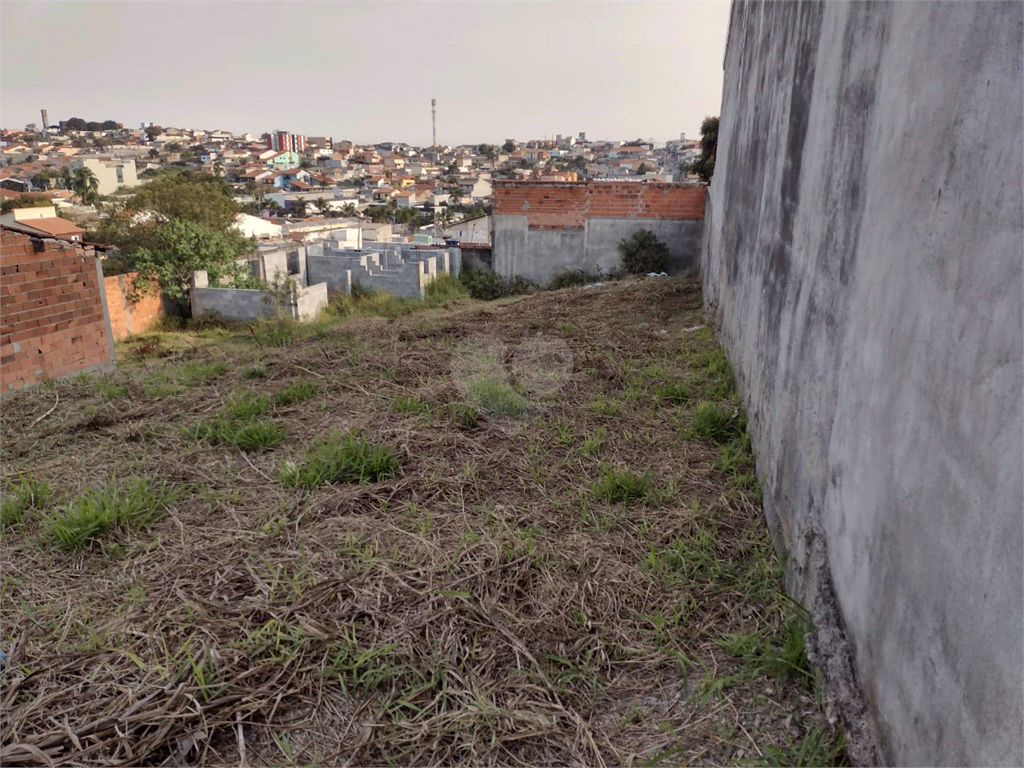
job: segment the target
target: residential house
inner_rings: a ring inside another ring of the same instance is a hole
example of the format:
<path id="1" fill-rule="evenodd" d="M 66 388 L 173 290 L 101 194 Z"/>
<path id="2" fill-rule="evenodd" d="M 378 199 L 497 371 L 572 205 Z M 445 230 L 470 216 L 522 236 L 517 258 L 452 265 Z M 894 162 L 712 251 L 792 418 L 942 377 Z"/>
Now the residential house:
<path id="1" fill-rule="evenodd" d="M 268 166 L 272 166 L 278 168 L 295 168 L 299 166 L 301 161 L 298 153 L 290 150 L 285 151 L 276 152 L 269 158 L 264 161 Z"/>
<path id="2" fill-rule="evenodd" d="M 0 223 L 17 228 L 18 230 L 31 235 L 54 238 L 74 242 L 81 242 L 86 231 L 69 220 L 58 217 L 53 206 L 46 207 L 16 208 L 7 213 L 0 216 Z"/>

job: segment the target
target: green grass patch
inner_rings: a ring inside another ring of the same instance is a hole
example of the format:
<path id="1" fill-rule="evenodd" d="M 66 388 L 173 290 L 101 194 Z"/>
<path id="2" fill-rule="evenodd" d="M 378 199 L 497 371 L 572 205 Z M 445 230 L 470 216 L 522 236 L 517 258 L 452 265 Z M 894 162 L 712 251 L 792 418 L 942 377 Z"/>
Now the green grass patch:
<path id="1" fill-rule="evenodd" d="M 441 273 L 426 286 L 426 300 L 429 306 L 447 306 L 452 303 L 471 298 L 468 289 L 453 275 L 446 273 Z"/>
<path id="2" fill-rule="evenodd" d="M 392 403 L 392 408 L 395 412 L 410 414 L 421 414 L 430 412 L 430 405 L 417 397 L 409 396 L 398 396 Z"/>
<path id="3" fill-rule="evenodd" d="M 592 491 L 597 498 L 610 503 L 624 503 L 633 499 L 644 498 L 647 494 L 651 486 L 651 480 L 649 474 L 639 475 L 629 470 L 609 470 L 605 471 L 601 478 L 592 487 Z"/>
<path id="4" fill-rule="evenodd" d="M 701 401 L 697 405 L 695 410 L 691 429 L 695 436 L 720 444 L 726 444 L 743 433 L 746 427 L 745 420 L 738 412 L 739 408 L 731 410 L 719 404 L 705 401 Z"/>
<path id="5" fill-rule="evenodd" d="M 670 382 L 658 386 L 654 389 L 655 394 L 662 403 L 673 404 L 684 404 L 690 402 L 693 396 L 692 388 L 688 384 L 681 382 Z"/>
<path id="6" fill-rule="evenodd" d="M 280 470 L 279 479 L 286 486 L 311 490 L 323 485 L 337 482 L 358 483 L 371 483 L 396 476 L 399 465 L 398 457 L 390 447 L 372 443 L 352 431 L 342 436 L 331 436 L 315 442 L 307 450 L 305 460 L 300 464 L 286 463 Z"/>
<path id="7" fill-rule="evenodd" d="M 490 379 L 482 379 L 471 383 L 467 391 L 468 398 L 474 406 L 487 414 L 495 416 L 518 417 L 522 415 L 528 410 L 529 402 L 510 385 L 506 382 Z"/>
<path id="8" fill-rule="evenodd" d="M 814 680 L 814 672 L 806 655 L 805 636 L 813 627 L 803 607 L 793 605 L 796 610 L 787 618 L 782 627 L 781 637 L 772 637 L 763 632 L 753 633 L 730 633 L 720 638 L 719 645 L 727 652 L 743 660 L 749 670 L 756 674 L 764 674 L 786 681 L 796 678 L 807 684 Z"/>
<path id="9" fill-rule="evenodd" d="M 200 420 L 197 424 L 186 430 L 186 434 L 193 440 L 232 447 L 251 452 L 268 450 L 282 443 L 288 434 L 284 426 L 267 419 L 234 420 L 219 415 L 217 418 Z"/>
<path id="10" fill-rule="evenodd" d="M 268 374 L 268 370 L 265 364 L 261 363 L 244 368 L 241 374 L 241 378 L 245 380 L 264 379 Z"/>
<path id="11" fill-rule="evenodd" d="M 251 390 L 240 390 L 233 394 L 224 408 L 224 415 L 232 419 L 252 419 L 263 415 L 270 409 L 270 402 L 266 395 Z"/>
<path id="12" fill-rule="evenodd" d="M 616 400 L 603 397 L 597 397 L 591 404 L 591 410 L 598 415 L 608 417 L 614 417 L 619 415 L 621 408 L 621 403 Z"/>
<path id="13" fill-rule="evenodd" d="M 0 505 L 0 528 L 21 524 L 29 513 L 42 510 L 49 504 L 53 495 L 50 487 L 47 481 L 30 474 L 21 476 L 17 481 L 7 480 L 6 485 L 6 491 Z"/>
<path id="14" fill-rule="evenodd" d="M 50 538 L 59 548 L 74 549 L 87 545 L 104 535 L 107 531 L 117 528 L 140 530 L 146 528 L 165 514 L 167 509 L 178 498 L 179 492 L 166 482 L 152 483 L 144 478 L 133 483 L 120 485 L 112 482 L 102 489 L 89 489 L 49 517 L 47 528 Z"/>
<path id="15" fill-rule="evenodd" d="M 294 383 L 283 389 L 275 393 L 273 397 L 273 405 L 276 407 L 283 407 L 303 402 L 311 398 L 317 394 L 319 390 L 318 386 L 312 382 L 303 380 Z"/>

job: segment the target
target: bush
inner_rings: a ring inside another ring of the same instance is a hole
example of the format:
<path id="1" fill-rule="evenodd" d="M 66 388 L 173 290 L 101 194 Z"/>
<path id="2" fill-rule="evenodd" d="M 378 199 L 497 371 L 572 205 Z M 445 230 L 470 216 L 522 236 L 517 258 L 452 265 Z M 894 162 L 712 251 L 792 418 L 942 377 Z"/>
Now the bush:
<path id="1" fill-rule="evenodd" d="M 441 305 L 467 298 L 471 296 L 465 285 L 452 275 L 447 273 L 441 273 L 426 286 L 426 299 L 428 304 L 435 305 Z"/>
<path id="2" fill-rule="evenodd" d="M 618 247 L 622 260 L 623 269 L 629 274 L 646 274 L 652 272 L 667 272 L 669 255 L 668 246 L 659 240 L 655 234 L 649 230 L 640 230 L 630 237 L 621 240 Z"/>
<path id="3" fill-rule="evenodd" d="M 599 281 L 596 277 L 580 269 L 559 271 L 552 278 L 548 286 L 548 290 L 557 290 L 569 287 L 586 285 Z"/>
<path id="4" fill-rule="evenodd" d="M 472 269 L 464 266 L 458 280 L 467 288 L 471 297 L 475 299 L 488 301 L 506 297 L 534 292 L 536 286 L 529 281 L 519 276 L 507 281 L 492 270 L 486 269 L 482 270 Z"/>

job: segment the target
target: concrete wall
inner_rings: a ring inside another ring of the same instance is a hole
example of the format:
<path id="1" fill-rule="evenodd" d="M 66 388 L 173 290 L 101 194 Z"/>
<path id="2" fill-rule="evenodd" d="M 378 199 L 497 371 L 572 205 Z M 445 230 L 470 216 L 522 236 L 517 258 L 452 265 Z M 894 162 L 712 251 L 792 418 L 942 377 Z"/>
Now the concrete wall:
<path id="1" fill-rule="evenodd" d="M 259 290 L 209 287 L 205 271 L 197 271 L 194 275 L 191 291 L 192 314 L 196 318 L 213 311 L 229 321 L 250 321 L 260 318 L 273 317 L 281 313 L 299 320 L 313 319 L 328 303 L 327 285 L 322 283 L 298 288 L 291 303 L 282 307 L 277 304 L 272 293 Z"/>
<path id="2" fill-rule="evenodd" d="M 877 733 L 881 760 L 900 765 L 1024 765 L 1024 617 L 1022 449 L 1022 293 L 1022 179 L 1024 3 L 835 3 L 734 3 L 728 37 L 717 161 L 710 196 L 703 261 L 705 297 L 732 360 L 747 405 L 769 524 L 787 552 L 787 583 L 813 612 L 818 631 L 811 648 L 845 708 L 856 741 Z"/>
<path id="3" fill-rule="evenodd" d="M 99 259 L 91 247 L 31 237 L 4 229 L 0 235 L 0 393 L 31 386 L 47 379 L 59 378 L 90 370 L 110 369 L 115 363 L 115 351 L 104 295 L 104 284 Z"/>
<path id="4" fill-rule="evenodd" d="M 698 267 L 703 228 L 704 188 L 676 184 L 605 181 L 579 182 L 502 182 L 495 183 L 492 268 L 505 278 L 520 276 L 541 284 L 547 283 L 558 272 L 575 269 L 611 271 L 621 266 L 618 242 L 643 229 L 651 230 L 670 248 L 669 272 L 678 273 Z"/>

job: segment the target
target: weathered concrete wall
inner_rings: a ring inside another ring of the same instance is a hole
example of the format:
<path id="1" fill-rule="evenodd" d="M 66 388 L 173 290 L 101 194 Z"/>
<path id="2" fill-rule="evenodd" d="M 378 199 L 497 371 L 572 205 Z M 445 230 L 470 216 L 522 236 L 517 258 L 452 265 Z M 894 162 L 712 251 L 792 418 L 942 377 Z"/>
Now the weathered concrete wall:
<path id="1" fill-rule="evenodd" d="M 502 181 L 495 184 L 493 227 L 493 269 L 507 279 L 518 275 L 543 285 L 561 271 L 579 269 L 589 272 L 613 270 L 621 266 L 618 242 L 643 229 L 652 230 L 670 249 L 669 271 L 675 274 L 698 267 L 704 212 L 704 190 L 698 187 L 677 184 L 601 181 L 567 183 Z"/>
<path id="2" fill-rule="evenodd" d="M 866 706 L 864 722 L 877 728 L 882 760 L 901 765 L 1024 765 L 1024 682 L 1022 424 L 1022 294 L 1022 179 L 1024 3 L 820 3 L 734 3 L 729 31 L 716 170 L 711 188 L 703 260 L 705 295 L 739 378 L 748 409 L 769 522 L 787 551 L 788 583 L 816 615 L 816 653 L 840 691 L 854 681 L 841 651 L 850 649 Z"/>
<path id="3" fill-rule="evenodd" d="M 207 312 L 214 312 L 229 321 L 246 321 L 275 316 L 281 313 L 299 320 L 313 319 L 328 303 L 328 286 L 323 283 L 298 288 L 291 301 L 280 307 L 271 292 L 250 289 L 212 288 L 208 286 L 208 278 L 205 271 L 198 271 L 194 274 L 191 292 L 191 302 L 193 317 L 200 317 Z"/>

